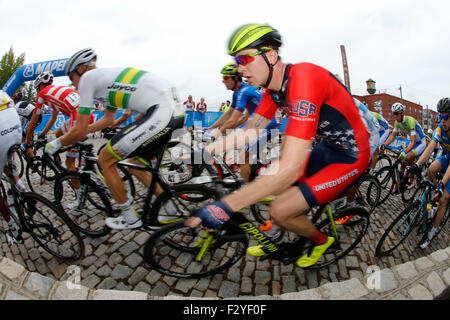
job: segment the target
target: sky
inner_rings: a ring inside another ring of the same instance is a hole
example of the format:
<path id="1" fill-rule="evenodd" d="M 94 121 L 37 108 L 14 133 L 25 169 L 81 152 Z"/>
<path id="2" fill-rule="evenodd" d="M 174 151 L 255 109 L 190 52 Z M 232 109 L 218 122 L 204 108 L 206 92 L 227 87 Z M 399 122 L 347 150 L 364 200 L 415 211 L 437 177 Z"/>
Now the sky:
<path id="1" fill-rule="evenodd" d="M 227 90 L 221 81 L 220 69 L 232 60 L 227 53 L 227 41 L 235 29 L 245 23 L 268 23 L 279 31 L 283 39 L 280 55 L 284 61 L 289 63 L 310 62 L 321 66 L 344 78 L 340 45 L 345 46 L 349 69 L 352 94 L 366 95 L 366 81 L 370 78 L 376 81 L 377 92 L 383 92 L 400 97 L 400 85 L 403 98 L 434 110 L 439 99 L 450 95 L 450 42 L 448 36 L 450 29 L 450 1 L 444 0 L 423 1 L 415 0 L 332 1 L 274 0 L 184 1 L 93 0 L 62 1 L 0 0 L 0 5 L 4 13 L 0 22 L 1 37 L 0 54 L 7 52 L 11 46 L 16 54 L 25 53 L 25 64 L 69 57 L 81 48 L 92 47 L 98 53 L 97 67 L 134 67 L 146 70 L 168 79 L 176 86 L 183 102 L 191 93 L 197 103 L 203 96 L 210 111 L 219 109 L 221 101 L 231 100 L 232 92 Z M 69 81 L 67 77 L 59 77 L 55 83 L 67 85 Z"/>

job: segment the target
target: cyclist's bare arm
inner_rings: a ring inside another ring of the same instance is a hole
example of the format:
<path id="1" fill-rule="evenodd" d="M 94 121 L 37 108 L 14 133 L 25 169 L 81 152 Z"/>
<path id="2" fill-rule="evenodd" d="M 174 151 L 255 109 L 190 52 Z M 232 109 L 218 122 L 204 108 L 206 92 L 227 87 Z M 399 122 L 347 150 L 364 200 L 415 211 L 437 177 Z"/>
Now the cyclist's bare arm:
<path id="1" fill-rule="evenodd" d="M 226 196 L 222 199 L 232 211 L 236 211 L 255 203 L 265 197 L 271 195 L 278 195 L 290 188 L 299 178 L 303 170 L 309 151 L 312 146 L 312 141 L 304 140 L 287 135 L 283 141 L 284 146 L 281 157 L 278 161 L 274 161 L 268 168 L 267 173 L 249 184 L 245 187 L 232 194 Z M 186 225 L 195 226 L 201 224 L 201 219 L 196 217 L 191 217 Z"/>
<path id="2" fill-rule="evenodd" d="M 234 110 L 228 120 L 221 126 L 220 126 L 219 130 L 222 136 L 227 134 L 227 130 L 234 129 L 239 126 L 239 121 L 242 115 L 242 112 L 237 110 Z"/>
<path id="3" fill-rule="evenodd" d="M 226 122 L 229 118 L 233 112 L 234 110 L 233 108 L 229 108 L 226 112 L 222 114 L 216 122 L 212 125 L 211 125 L 209 129 L 213 129 L 218 128 Z"/>
<path id="4" fill-rule="evenodd" d="M 116 110 L 112 110 L 106 109 L 105 112 L 104 116 L 97 121 L 89 125 L 88 126 L 88 133 L 99 131 L 107 127 L 108 127 L 114 122 Z"/>
<path id="5" fill-rule="evenodd" d="M 427 161 L 433 152 L 436 147 L 437 143 L 433 140 L 431 140 L 429 144 L 425 150 L 419 158 L 416 163 L 420 165 L 421 165 L 427 162 Z"/>
<path id="6" fill-rule="evenodd" d="M 385 144 L 384 142 L 385 146 L 387 146 L 391 144 L 394 140 L 397 135 L 397 132 L 392 132 L 391 134 L 385 142 Z"/>
<path id="7" fill-rule="evenodd" d="M 121 117 L 120 117 L 113 122 L 109 127 L 110 128 L 114 128 L 120 125 L 129 119 L 130 117 L 134 112 L 130 112 L 126 113 L 122 113 Z"/>
<path id="8" fill-rule="evenodd" d="M 90 118 L 90 115 L 78 113 L 76 122 L 75 126 L 70 129 L 67 133 L 60 137 L 60 141 L 62 146 L 67 146 L 75 143 L 86 138 L 88 131 L 89 122 Z M 93 124 L 93 125 L 100 121 L 106 117 L 106 119 L 100 123 L 99 130 L 104 128 L 114 121 L 115 110 L 111 111 L 112 110 L 106 110 L 104 116 L 98 121 Z M 94 132 L 93 130 L 89 132 Z"/>
<path id="9" fill-rule="evenodd" d="M 56 122 L 59 112 L 54 109 L 53 110 L 50 120 L 47 123 L 47 124 L 42 132 L 43 135 L 47 134 L 54 124 Z"/>
<path id="10" fill-rule="evenodd" d="M 25 141 L 27 145 L 30 145 L 34 131 L 36 127 L 39 116 L 38 114 L 34 113 L 33 114 L 29 123 L 28 127 Z"/>
<path id="11" fill-rule="evenodd" d="M 238 129 L 233 132 L 229 135 L 225 137 L 221 140 L 216 141 L 210 144 L 205 148 L 209 153 L 213 154 L 217 154 L 225 152 L 229 150 L 239 149 L 257 140 L 258 136 L 262 133 L 262 129 L 265 129 L 271 121 L 255 113 L 246 127 Z"/>
<path id="12" fill-rule="evenodd" d="M 411 135 L 410 138 L 410 143 L 405 150 L 405 152 L 406 154 L 410 152 L 415 146 L 416 142 L 416 135 Z"/>
<path id="13" fill-rule="evenodd" d="M 249 118 L 249 116 L 250 116 L 248 112 L 245 112 L 241 118 L 239 120 L 238 127 L 247 122 Z"/>

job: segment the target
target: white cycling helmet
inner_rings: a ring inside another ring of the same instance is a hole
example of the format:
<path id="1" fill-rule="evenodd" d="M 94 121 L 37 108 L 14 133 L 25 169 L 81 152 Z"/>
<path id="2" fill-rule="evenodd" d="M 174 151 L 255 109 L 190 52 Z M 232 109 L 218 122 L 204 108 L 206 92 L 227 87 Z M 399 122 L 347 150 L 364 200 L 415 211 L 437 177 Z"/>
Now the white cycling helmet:
<path id="1" fill-rule="evenodd" d="M 81 65 L 85 65 L 89 64 L 89 62 L 97 57 L 97 55 L 95 51 L 91 48 L 87 48 L 81 50 L 77 52 L 68 59 L 65 66 L 65 74 L 68 75 L 74 71 L 75 71 L 77 67 Z"/>
<path id="2" fill-rule="evenodd" d="M 405 112 L 406 108 L 403 104 L 396 102 L 398 103 L 394 103 L 391 108 L 392 112 L 403 112 L 401 113 Z"/>
<path id="3" fill-rule="evenodd" d="M 53 82 L 54 77 L 52 73 L 48 72 L 44 72 L 40 74 L 39 74 L 35 80 L 34 81 L 34 88 L 36 89 L 38 88 L 40 84 L 49 85 L 51 85 Z"/>

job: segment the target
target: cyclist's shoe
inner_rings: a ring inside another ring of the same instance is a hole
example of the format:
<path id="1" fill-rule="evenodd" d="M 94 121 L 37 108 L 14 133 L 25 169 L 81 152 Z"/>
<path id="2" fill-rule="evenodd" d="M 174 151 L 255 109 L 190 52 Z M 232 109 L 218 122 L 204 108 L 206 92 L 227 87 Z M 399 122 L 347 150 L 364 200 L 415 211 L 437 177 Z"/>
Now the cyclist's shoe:
<path id="1" fill-rule="evenodd" d="M 247 253 L 252 256 L 256 257 L 260 257 L 266 255 L 267 253 L 262 249 L 265 248 L 261 245 L 256 245 L 258 246 L 252 246 L 247 248 Z"/>
<path id="2" fill-rule="evenodd" d="M 121 214 L 121 216 L 114 218 L 107 218 L 105 219 L 105 223 L 109 228 L 117 230 L 134 229 L 141 227 L 143 223 L 141 219 L 137 219 L 136 221 L 132 223 L 128 223 L 128 221 Z"/>
<path id="3" fill-rule="evenodd" d="M 15 237 L 11 229 L 9 229 L 8 231 L 7 229 L 6 236 L 7 240 L 10 245 L 17 243 L 19 243 L 23 244 L 24 242 L 24 240 L 20 234 L 21 233 L 17 233 L 17 234 Z"/>
<path id="4" fill-rule="evenodd" d="M 324 244 L 313 246 L 311 251 L 310 250 L 298 259 L 296 263 L 297 266 L 303 268 L 309 267 L 317 263 L 317 262 L 326 250 L 334 243 L 335 239 L 334 237 L 329 237 L 328 235 L 327 240 Z"/>
<path id="5" fill-rule="evenodd" d="M 432 228 L 427 232 L 425 232 L 425 233 L 421 240 L 419 244 L 419 246 L 421 249 L 425 249 L 431 242 L 434 237 L 436 230 L 433 228 Z"/>

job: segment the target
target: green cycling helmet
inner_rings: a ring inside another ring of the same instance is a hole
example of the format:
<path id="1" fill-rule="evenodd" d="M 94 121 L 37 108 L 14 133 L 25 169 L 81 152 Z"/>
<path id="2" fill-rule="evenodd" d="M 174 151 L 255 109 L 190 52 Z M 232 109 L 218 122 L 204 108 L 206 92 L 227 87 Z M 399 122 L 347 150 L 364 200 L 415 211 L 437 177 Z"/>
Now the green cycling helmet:
<path id="1" fill-rule="evenodd" d="M 221 69 L 221 74 L 235 76 L 233 75 L 238 75 L 238 67 L 236 63 L 230 63 L 226 65 Z"/>
<path id="2" fill-rule="evenodd" d="M 237 52 L 247 48 L 259 48 L 265 45 L 268 46 L 277 48 L 281 46 L 282 44 L 281 36 L 276 29 L 267 24 L 245 24 L 237 29 L 232 35 L 228 43 L 228 50 L 230 55 L 235 55 Z"/>

